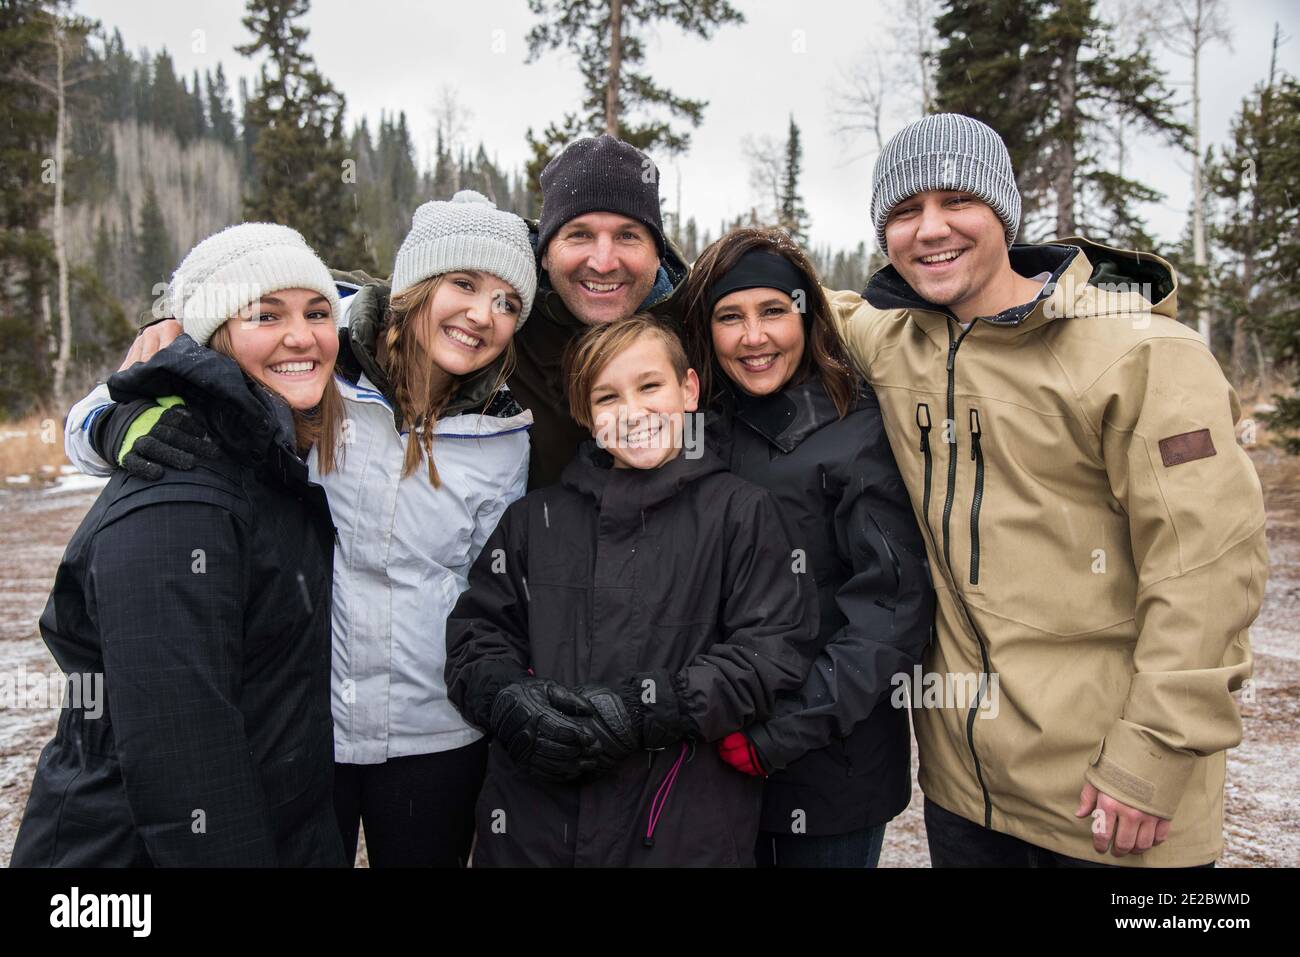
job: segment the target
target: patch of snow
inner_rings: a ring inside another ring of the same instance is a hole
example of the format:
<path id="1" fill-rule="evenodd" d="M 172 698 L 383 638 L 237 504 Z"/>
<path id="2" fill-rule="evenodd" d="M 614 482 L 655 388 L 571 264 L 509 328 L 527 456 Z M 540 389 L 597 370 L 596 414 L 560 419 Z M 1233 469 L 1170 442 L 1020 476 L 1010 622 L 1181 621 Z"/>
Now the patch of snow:
<path id="1" fill-rule="evenodd" d="M 100 489 L 109 483 L 109 477 L 100 477 L 81 474 L 74 469 L 71 474 L 65 474 L 57 480 L 55 484 L 45 490 L 45 494 L 77 492 Z"/>

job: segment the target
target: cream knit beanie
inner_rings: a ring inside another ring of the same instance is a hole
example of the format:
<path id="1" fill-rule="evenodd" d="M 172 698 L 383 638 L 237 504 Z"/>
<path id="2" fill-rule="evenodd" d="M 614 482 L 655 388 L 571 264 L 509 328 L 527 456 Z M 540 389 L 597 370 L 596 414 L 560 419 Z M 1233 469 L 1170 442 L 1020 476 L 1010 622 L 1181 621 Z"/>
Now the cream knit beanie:
<path id="1" fill-rule="evenodd" d="M 206 345 L 215 331 L 250 304 L 281 289 L 302 288 L 318 292 L 328 300 L 336 322 L 339 314 L 339 297 L 328 269 L 297 231 L 282 225 L 263 223 L 243 223 L 226 228 L 195 245 L 174 273 L 165 296 L 171 316 L 181 322 L 185 332 L 201 345 Z"/>

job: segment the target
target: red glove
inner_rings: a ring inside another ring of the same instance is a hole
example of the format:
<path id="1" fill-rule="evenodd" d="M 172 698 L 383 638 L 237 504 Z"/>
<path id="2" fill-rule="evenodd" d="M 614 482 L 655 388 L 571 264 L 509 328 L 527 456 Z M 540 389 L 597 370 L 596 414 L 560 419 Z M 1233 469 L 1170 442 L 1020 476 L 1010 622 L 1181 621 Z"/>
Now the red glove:
<path id="1" fill-rule="evenodd" d="M 765 768 L 757 748 L 743 732 L 737 730 L 718 742 L 718 751 L 722 760 L 738 771 L 753 776 L 766 777 L 768 773 Z"/>

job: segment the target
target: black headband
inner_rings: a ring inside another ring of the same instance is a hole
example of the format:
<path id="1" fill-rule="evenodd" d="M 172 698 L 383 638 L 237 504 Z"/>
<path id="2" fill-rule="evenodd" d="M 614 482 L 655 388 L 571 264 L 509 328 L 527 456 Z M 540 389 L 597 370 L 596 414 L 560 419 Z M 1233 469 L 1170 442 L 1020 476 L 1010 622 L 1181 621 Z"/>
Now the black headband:
<path id="1" fill-rule="evenodd" d="M 721 298 L 735 291 L 756 288 L 771 288 L 785 293 L 793 299 L 801 290 L 806 298 L 809 294 L 808 281 L 798 269 L 782 255 L 763 249 L 753 249 L 743 255 L 736 264 L 708 289 L 707 312 L 710 318 L 714 307 Z"/>

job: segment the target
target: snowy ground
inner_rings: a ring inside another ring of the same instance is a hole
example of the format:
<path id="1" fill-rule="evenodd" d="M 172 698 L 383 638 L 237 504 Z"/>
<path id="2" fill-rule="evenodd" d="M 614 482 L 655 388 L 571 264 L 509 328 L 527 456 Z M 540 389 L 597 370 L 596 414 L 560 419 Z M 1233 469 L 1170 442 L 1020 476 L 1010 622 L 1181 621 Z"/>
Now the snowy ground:
<path id="1" fill-rule="evenodd" d="M 1225 851 L 1220 866 L 1300 866 L 1300 762 L 1295 761 L 1300 738 L 1300 462 L 1267 449 L 1255 452 L 1269 510 L 1270 577 L 1262 612 L 1251 633 L 1255 656 L 1254 702 L 1243 702 L 1244 741 L 1230 753 L 1225 812 Z M 55 487 L 42 489 L 15 482 L 0 486 L 0 675 L 58 675 L 35 627 L 64 548 L 104 481 L 66 474 Z M 0 863 L 8 863 L 39 751 L 52 735 L 58 711 L 40 707 L 4 708 L 0 702 Z M 916 788 L 909 809 L 890 825 L 882 855 L 882 866 L 926 866 L 928 862 L 921 815 L 921 794 Z"/>

